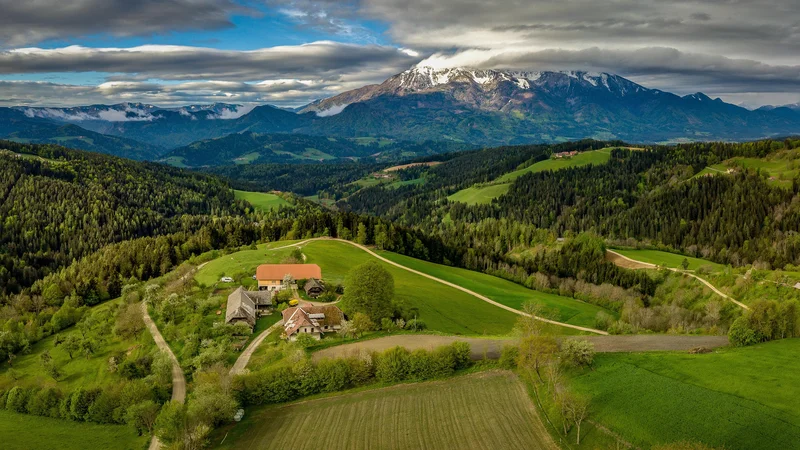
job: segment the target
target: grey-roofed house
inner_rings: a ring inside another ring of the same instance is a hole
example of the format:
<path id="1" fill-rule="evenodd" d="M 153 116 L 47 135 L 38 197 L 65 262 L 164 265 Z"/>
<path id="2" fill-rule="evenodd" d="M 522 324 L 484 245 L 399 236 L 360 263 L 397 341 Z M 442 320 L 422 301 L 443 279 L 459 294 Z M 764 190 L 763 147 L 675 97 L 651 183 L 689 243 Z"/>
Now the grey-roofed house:
<path id="1" fill-rule="evenodd" d="M 307 295 L 312 298 L 316 298 L 324 292 L 324 287 L 320 281 L 314 278 L 309 278 L 306 282 L 303 288 Z"/>
<path id="2" fill-rule="evenodd" d="M 240 322 L 246 322 L 251 328 L 255 326 L 256 321 L 259 315 L 270 312 L 272 307 L 271 292 L 267 291 L 247 291 L 241 286 L 229 294 L 226 310 L 226 324 L 234 324 Z"/>

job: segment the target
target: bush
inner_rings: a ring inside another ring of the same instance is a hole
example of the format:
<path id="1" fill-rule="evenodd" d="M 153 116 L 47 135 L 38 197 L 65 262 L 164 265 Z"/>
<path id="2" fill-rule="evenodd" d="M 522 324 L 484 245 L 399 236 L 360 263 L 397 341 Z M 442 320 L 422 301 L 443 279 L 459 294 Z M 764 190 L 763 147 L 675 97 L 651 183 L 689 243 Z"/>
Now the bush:
<path id="1" fill-rule="evenodd" d="M 29 398 L 29 391 L 18 386 L 14 386 L 8 393 L 7 397 L 6 408 L 11 411 L 19 413 L 27 413 L 27 405 Z"/>
<path id="2" fill-rule="evenodd" d="M 468 367 L 471 363 L 471 349 L 470 345 L 466 342 L 455 342 L 449 346 L 452 350 L 454 358 L 455 363 L 454 368 L 456 370 L 462 369 Z"/>
<path id="3" fill-rule="evenodd" d="M 517 366 L 517 361 L 519 354 L 519 347 L 515 345 L 505 344 L 502 350 L 499 361 L 499 365 L 503 368 L 511 370 L 515 369 Z"/>
<path id="4" fill-rule="evenodd" d="M 426 330 L 427 326 L 424 321 L 423 321 L 419 319 L 410 319 L 406 324 L 404 329 L 416 331 L 421 331 Z"/>
<path id="5" fill-rule="evenodd" d="M 732 324 L 728 332 L 729 342 L 736 347 L 740 347 L 752 345 L 758 343 L 759 341 L 757 334 L 750 326 L 748 318 L 744 316 L 739 316 Z"/>
<path id="6" fill-rule="evenodd" d="M 386 382 L 404 381 L 408 376 L 409 364 L 409 352 L 404 348 L 399 346 L 385 351 L 377 356 L 376 367 L 376 377 L 379 381 Z"/>
<path id="7" fill-rule="evenodd" d="M 34 415 L 51 417 L 56 418 L 60 418 L 59 406 L 62 396 L 61 391 L 51 387 L 40 390 L 30 398 L 27 408 L 29 413 Z"/>
<path id="8" fill-rule="evenodd" d="M 320 392 L 333 392 L 345 389 L 350 386 L 353 381 L 353 375 L 351 371 L 352 367 L 348 360 L 340 359 L 326 359 L 319 362 L 316 367 L 316 371 L 320 386 Z"/>
<path id="9" fill-rule="evenodd" d="M 582 339 L 567 339 L 562 343 L 561 355 L 564 361 L 569 364 L 576 367 L 591 366 L 595 355 L 594 345 L 589 341 Z"/>

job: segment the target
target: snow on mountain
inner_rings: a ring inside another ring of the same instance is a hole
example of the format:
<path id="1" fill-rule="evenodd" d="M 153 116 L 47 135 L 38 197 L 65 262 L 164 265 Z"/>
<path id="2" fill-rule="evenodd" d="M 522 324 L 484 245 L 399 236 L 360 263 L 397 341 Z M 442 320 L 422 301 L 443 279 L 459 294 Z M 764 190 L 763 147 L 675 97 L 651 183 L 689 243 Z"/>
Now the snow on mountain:
<path id="1" fill-rule="evenodd" d="M 41 118 L 70 123 L 79 123 L 89 121 L 114 122 L 133 122 L 152 121 L 166 118 L 169 114 L 164 112 L 177 113 L 181 116 L 196 120 L 200 118 L 208 120 L 226 120 L 237 119 L 253 110 L 257 105 L 246 105 L 218 103 L 205 105 L 193 105 L 171 108 L 163 108 L 148 104 L 136 103 L 122 103 L 113 105 L 96 105 L 64 108 L 42 107 L 16 107 L 28 117 L 33 118 Z"/>
<path id="2" fill-rule="evenodd" d="M 453 92 L 461 99 L 473 103 L 482 108 L 494 109 L 498 103 L 495 99 L 487 98 L 496 94 L 503 97 L 513 97 L 521 91 L 565 91 L 577 89 L 603 91 L 619 97 L 641 92 L 658 92 L 643 87 L 624 78 L 607 73 L 572 71 L 556 72 L 491 70 L 493 69 L 447 68 L 443 69 L 425 66 L 417 66 L 391 77 L 378 85 L 367 86 L 307 105 L 300 112 L 314 112 L 321 117 L 334 115 L 339 113 L 350 104 L 364 101 L 383 95 L 392 95 L 401 96 L 419 93 L 434 92 Z M 511 91 L 505 88 L 506 84 L 511 87 Z M 487 97 L 485 102 L 480 97 Z"/>

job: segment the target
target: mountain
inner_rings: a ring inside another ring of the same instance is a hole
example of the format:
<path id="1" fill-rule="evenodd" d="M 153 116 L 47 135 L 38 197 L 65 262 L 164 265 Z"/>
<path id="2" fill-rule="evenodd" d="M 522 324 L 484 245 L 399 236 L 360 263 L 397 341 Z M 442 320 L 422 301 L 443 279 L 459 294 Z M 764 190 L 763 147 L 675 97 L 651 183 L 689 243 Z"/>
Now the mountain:
<path id="1" fill-rule="evenodd" d="M 285 133 L 276 133 L 266 134 L 248 132 L 232 134 L 219 138 L 200 141 L 172 150 L 160 160 L 173 165 L 190 167 L 274 163 L 304 163 L 351 161 L 367 159 L 371 161 L 385 161 L 430 155 L 467 149 L 469 146 L 453 142 L 398 142 L 388 139 L 360 138 L 341 138 Z"/>
<path id="2" fill-rule="evenodd" d="M 773 111 L 777 109 L 784 108 L 795 111 L 800 112 L 800 102 L 796 103 L 776 106 L 772 105 L 766 105 L 759 108 L 758 109 L 758 110 L 765 111 Z"/>
<path id="3" fill-rule="evenodd" d="M 517 144 L 537 142 L 554 142 L 587 138 L 647 143 L 710 140 L 740 141 L 800 133 L 800 111 L 791 107 L 763 108 L 753 111 L 699 93 L 683 96 L 645 87 L 620 76 L 606 73 L 572 72 L 516 72 L 499 70 L 447 69 L 416 67 L 391 77 L 380 84 L 367 86 L 314 102 L 295 111 L 268 106 L 217 104 L 167 108 L 135 103 L 64 108 L 40 108 L 20 107 L 13 110 L 27 118 L 76 125 L 88 130 L 169 149 L 183 147 L 199 141 L 240 133 L 272 134 L 281 133 L 343 137 L 386 137 L 406 141 L 450 141 L 479 145 Z"/>
<path id="4" fill-rule="evenodd" d="M 161 108 L 151 105 L 136 103 L 124 103 L 115 105 L 98 105 L 68 108 L 42 108 L 20 107 L 14 108 L 29 117 L 75 124 L 83 128 L 99 133 L 126 138 L 155 145 L 169 149 L 187 145 L 195 141 L 219 137 L 233 133 L 247 131 L 270 132 L 287 132 L 302 125 L 304 117 L 294 113 L 269 106 L 247 106 L 218 103 L 211 105 L 192 105 L 179 108 Z"/>
<path id="5" fill-rule="evenodd" d="M 447 69 L 417 67 L 394 76 L 380 84 L 367 86 L 307 105 L 300 112 L 312 112 L 322 119 L 314 123 L 315 133 L 342 135 L 372 134 L 393 136 L 404 139 L 441 137 L 484 144 L 563 140 L 587 137 L 645 142 L 689 140 L 742 140 L 779 134 L 790 134 L 800 130 L 800 119 L 767 111 L 751 111 L 699 93 L 682 97 L 655 89 L 650 89 L 614 74 L 579 72 L 516 72 L 495 70 Z"/>
<path id="6" fill-rule="evenodd" d="M 31 115 L 17 109 L 5 108 L 0 108 L 0 138 L 22 142 L 43 144 L 47 143 L 63 145 L 78 149 L 118 156 L 136 160 L 150 160 L 158 158 L 165 150 L 161 147 L 117 136 L 110 136 L 85 129 L 73 124 L 61 122 L 42 116 Z"/>

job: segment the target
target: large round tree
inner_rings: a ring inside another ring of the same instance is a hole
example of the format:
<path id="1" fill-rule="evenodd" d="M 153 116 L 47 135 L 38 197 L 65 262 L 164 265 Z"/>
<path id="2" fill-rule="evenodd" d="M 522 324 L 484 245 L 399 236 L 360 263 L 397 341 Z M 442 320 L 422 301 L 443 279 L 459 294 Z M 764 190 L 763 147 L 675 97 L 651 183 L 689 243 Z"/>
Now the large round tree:
<path id="1" fill-rule="evenodd" d="M 349 272 L 344 282 L 344 294 L 341 301 L 341 307 L 350 317 L 359 312 L 366 314 L 374 323 L 380 323 L 382 318 L 390 318 L 393 313 L 392 300 L 394 296 L 394 281 L 392 275 L 379 263 L 375 261 L 370 261 L 354 268 Z"/>

